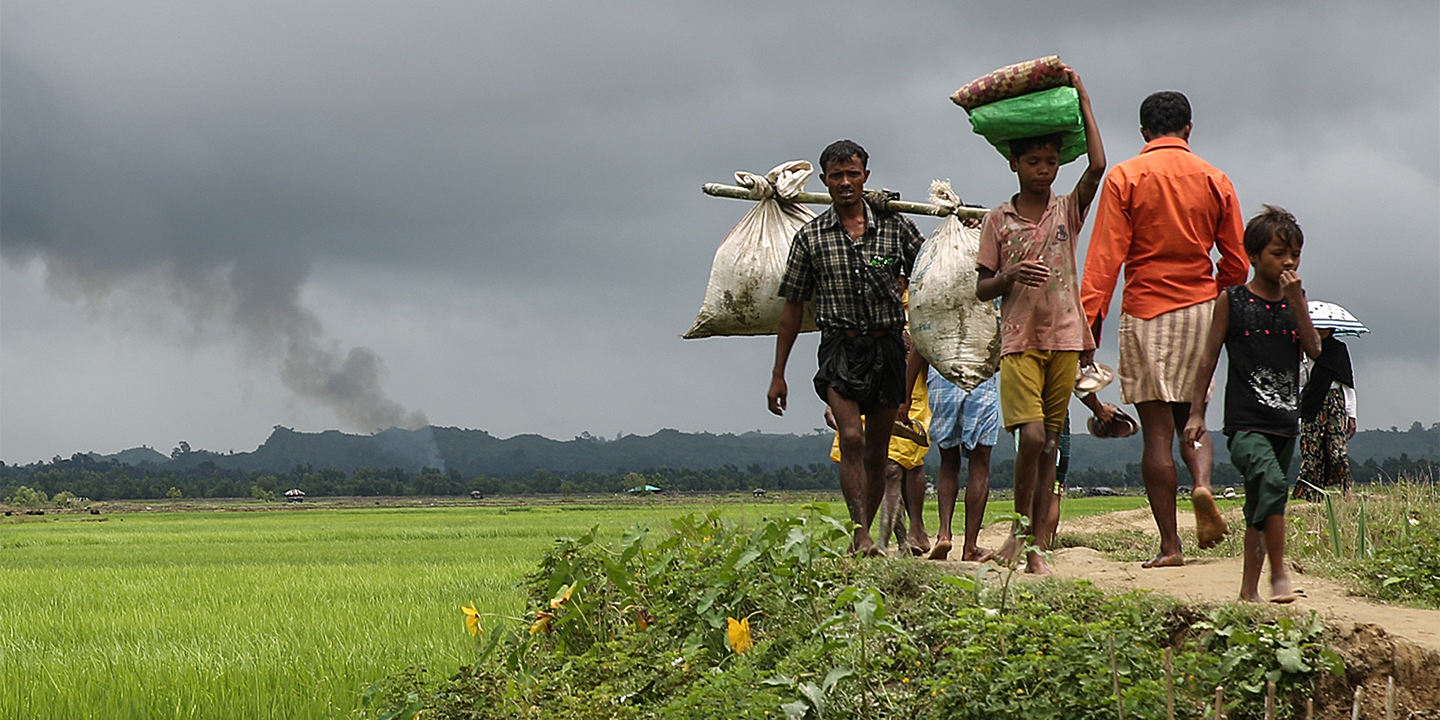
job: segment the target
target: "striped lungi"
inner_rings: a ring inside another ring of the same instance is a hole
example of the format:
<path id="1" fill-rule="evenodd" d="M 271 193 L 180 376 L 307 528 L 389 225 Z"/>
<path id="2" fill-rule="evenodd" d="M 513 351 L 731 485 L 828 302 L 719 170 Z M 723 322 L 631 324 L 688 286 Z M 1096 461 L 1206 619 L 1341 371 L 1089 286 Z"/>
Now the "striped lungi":
<path id="1" fill-rule="evenodd" d="M 1150 319 L 1142 319 L 1122 313 L 1118 329 L 1119 357 L 1118 373 L 1121 383 L 1121 398 L 1123 403 L 1131 404 L 1150 401 L 1188 403 L 1192 401 L 1195 381 L 1203 349 L 1212 323 L 1215 301 L 1211 300 L 1162 314 Z"/>

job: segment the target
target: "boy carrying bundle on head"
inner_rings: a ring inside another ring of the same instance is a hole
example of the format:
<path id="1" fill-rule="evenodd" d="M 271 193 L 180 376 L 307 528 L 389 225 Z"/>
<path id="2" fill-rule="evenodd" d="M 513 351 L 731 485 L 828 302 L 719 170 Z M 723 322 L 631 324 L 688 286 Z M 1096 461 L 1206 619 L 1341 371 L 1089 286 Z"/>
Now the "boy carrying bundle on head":
<path id="1" fill-rule="evenodd" d="M 1271 603 L 1287 603 L 1295 601 L 1284 559 L 1285 526 L 1284 513 L 1288 493 L 1286 475 L 1299 431 L 1299 382 L 1300 352 L 1313 359 L 1321 352 L 1320 337 L 1313 326 L 1297 272 L 1304 236 L 1294 217 L 1283 209 L 1269 205 L 1245 226 L 1244 245 L 1255 274 L 1247 284 L 1226 289 L 1218 300 L 1197 377 L 1184 440 L 1197 445 L 1205 433 L 1205 399 L 1222 345 L 1228 356 L 1223 429 L 1231 460 L 1245 480 L 1245 530 L 1241 601 L 1262 602 L 1258 589 L 1260 571 L 1267 557 L 1270 563 Z"/>
<path id="2" fill-rule="evenodd" d="M 1103 177 L 1106 164 L 1103 147 L 1086 92 L 1076 71 L 1064 68 L 1077 93 L 1087 142 L 1088 166 L 1070 195 L 1057 196 L 1050 190 L 1059 168 L 1060 135 L 1010 140 L 1010 168 L 1018 175 L 1019 192 L 1008 202 L 990 211 L 983 220 L 977 270 L 979 274 L 976 294 L 982 301 L 1002 297 L 1001 324 L 1000 405 L 1006 429 L 1019 432 L 1014 482 L 1016 511 L 1041 550 L 1048 549 L 1059 514 L 1050 512 L 1055 481 L 1058 443 L 1080 363 L 1090 363 L 1095 346 L 1080 301 L 1074 249 L 1087 211 Z M 1027 558 L 1027 573 L 1052 574 L 1043 556 L 1032 551 Z M 1017 544 L 1012 536 L 998 554 L 1003 560 L 1013 559 Z"/>

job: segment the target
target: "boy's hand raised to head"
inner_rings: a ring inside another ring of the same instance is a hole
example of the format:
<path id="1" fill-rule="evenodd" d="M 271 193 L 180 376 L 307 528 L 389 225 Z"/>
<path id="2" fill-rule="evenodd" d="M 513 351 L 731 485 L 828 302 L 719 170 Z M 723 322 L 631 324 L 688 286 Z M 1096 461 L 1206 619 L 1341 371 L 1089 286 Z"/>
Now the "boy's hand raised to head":
<path id="1" fill-rule="evenodd" d="M 1075 88 L 1078 94 L 1082 96 L 1088 96 L 1078 73 L 1066 63 L 1061 65 L 1068 78 L 1070 85 Z"/>

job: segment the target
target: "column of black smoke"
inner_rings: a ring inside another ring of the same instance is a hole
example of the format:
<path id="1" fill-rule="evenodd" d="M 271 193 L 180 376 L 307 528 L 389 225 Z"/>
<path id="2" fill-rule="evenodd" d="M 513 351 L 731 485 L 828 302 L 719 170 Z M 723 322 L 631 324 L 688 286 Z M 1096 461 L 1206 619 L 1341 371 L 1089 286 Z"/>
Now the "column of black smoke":
<path id="1" fill-rule="evenodd" d="M 196 327 L 222 327 L 240 338 L 248 354 L 275 364 L 285 387 L 298 396 L 331 409 L 345 428 L 370 432 L 389 427 L 417 428 L 426 425 L 425 417 L 391 400 L 381 387 L 382 360 L 364 346 L 343 350 L 325 335 L 319 318 L 302 304 L 300 293 L 311 266 L 301 238 L 326 228 L 327 206 L 294 196 L 293 190 L 267 181 L 301 172 L 298 168 L 269 168 L 252 166 L 243 148 L 186 147 L 183 141 L 108 122 L 103 110 L 69 100 L 61 88 L 52 87 L 24 60 L 5 52 L 0 58 L 0 255 L 9 264 L 44 263 L 47 287 L 61 297 L 98 306 L 137 289 L 163 288 Z"/>

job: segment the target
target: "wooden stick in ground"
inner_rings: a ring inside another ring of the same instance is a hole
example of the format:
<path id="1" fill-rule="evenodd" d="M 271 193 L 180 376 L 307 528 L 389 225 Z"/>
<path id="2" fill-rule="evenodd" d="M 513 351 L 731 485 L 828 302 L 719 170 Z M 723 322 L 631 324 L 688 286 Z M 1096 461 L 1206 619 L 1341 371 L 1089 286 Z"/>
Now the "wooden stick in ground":
<path id="1" fill-rule="evenodd" d="M 1123 704 L 1121 697 L 1119 679 L 1114 646 L 1114 640 L 1113 636 L 1109 640 L 1109 651 L 1112 670 L 1112 677 L 1117 708 L 1117 713 L 1119 720 L 1124 720 Z"/>
<path id="2" fill-rule="evenodd" d="M 1387 676 L 1386 710 L 1385 715 L 1386 720 L 1393 720 L 1394 716 L 1395 702 L 1395 689 L 1393 676 Z"/>
<path id="3" fill-rule="evenodd" d="M 1266 694 L 1264 706 L 1264 720 L 1274 720 L 1275 716 L 1275 697 L 1276 687 L 1274 681 L 1267 681 Z"/>
<path id="4" fill-rule="evenodd" d="M 1215 691 L 1214 707 L 1215 711 L 1215 720 L 1224 720 L 1223 710 L 1224 696 L 1223 686 L 1216 686 Z"/>
<path id="5" fill-rule="evenodd" d="M 1172 650 L 1166 647 L 1164 656 L 1165 662 L 1167 706 L 1167 720 L 1175 720 L 1174 705 L 1173 671 L 1172 658 Z"/>
<path id="6" fill-rule="evenodd" d="M 1314 720 L 1314 702 L 1313 698 L 1307 698 L 1306 703 L 1306 720 Z"/>
<path id="7" fill-rule="evenodd" d="M 886 208 L 891 211 L 912 214 L 920 214 L 943 217 L 953 214 L 963 218 L 967 217 L 982 219 L 988 210 L 983 208 L 959 207 L 953 210 L 937 205 L 899 200 L 891 200 L 886 203 Z M 711 196 L 747 200 L 759 200 L 746 188 L 716 183 L 706 183 L 701 187 L 704 193 Z M 833 204 L 829 194 L 806 192 L 800 192 L 788 200 L 799 204 L 824 205 Z"/>
<path id="8" fill-rule="evenodd" d="M 1359 720 L 1362 701 L 1364 693 L 1364 686 L 1362 685 L 1355 688 L 1354 698 L 1352 707 L 1351 720 Z"/>

